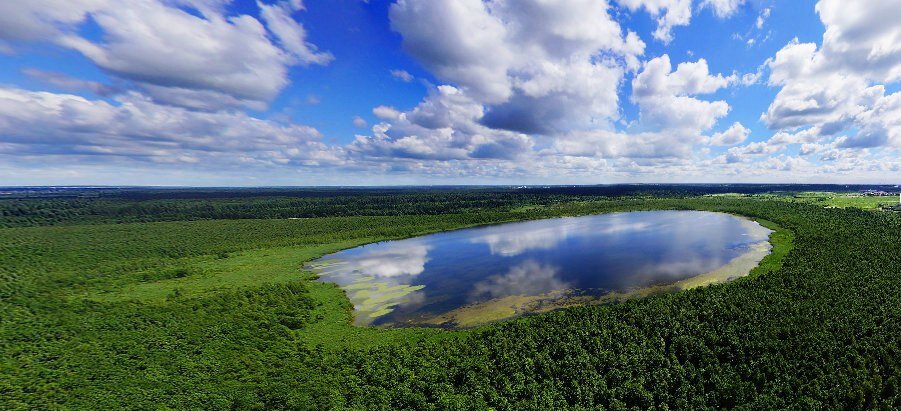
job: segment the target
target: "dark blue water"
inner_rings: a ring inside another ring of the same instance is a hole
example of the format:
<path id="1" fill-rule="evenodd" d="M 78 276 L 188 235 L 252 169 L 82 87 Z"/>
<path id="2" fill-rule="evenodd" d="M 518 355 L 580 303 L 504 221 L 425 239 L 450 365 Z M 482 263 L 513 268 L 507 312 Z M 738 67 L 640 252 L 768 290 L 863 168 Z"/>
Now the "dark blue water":
<path id="1" fill-rule="evenodd" d="M 463 306 L 471 306 L 511 296 L 538 296 L 560 291 L 596 295 L 674 282 L 714 270 L 748 251 L 751 246 L 767 239 L 769 231 L 754 222 L 727 214 L 693 211 L 649 211 L 542 220 L 482 227 L 441 233 L 406 240 L 375 243 L 329 255 L 310 264 L 309 268 L 319 272 L 322 280 L 336 283 L 345 289 L 355 308 L 355 323 L 376 325 L 420 323 Z"/>

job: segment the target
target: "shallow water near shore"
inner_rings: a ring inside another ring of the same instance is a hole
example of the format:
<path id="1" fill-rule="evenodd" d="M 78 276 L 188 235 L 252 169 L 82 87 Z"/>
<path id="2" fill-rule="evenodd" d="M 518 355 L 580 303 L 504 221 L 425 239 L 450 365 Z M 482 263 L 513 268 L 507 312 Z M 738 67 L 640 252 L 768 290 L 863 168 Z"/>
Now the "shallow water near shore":
<path id="1" fill-rule="evenodd" d="M 359 325 L 396 326 L 429 325 L 452 327 L 464 327 L 574 305 L 609 302 L 725 281 L 745 275 L 770 251 L 768 236 L 771 231 L 748 219 L 721 213 L 694 211 L 643 211 L 529 221 L 451 231 L 402 240 L 374 243 L 328 255 L 308 264 L 307 268 L 319 274 L 320 280 L 335 283 L 345 290 L 354 308 L 354 322 Z"/>

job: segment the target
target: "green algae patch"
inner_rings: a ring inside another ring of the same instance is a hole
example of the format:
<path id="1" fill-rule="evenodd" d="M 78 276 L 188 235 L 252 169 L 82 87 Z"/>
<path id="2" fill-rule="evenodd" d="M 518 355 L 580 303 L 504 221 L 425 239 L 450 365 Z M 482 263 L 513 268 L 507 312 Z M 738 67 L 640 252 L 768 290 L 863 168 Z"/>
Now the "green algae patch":
<path id="1" fill-rule="evenodd" d="M 361 282 L 356 282 L 345 288 L 348 298 L 354 306 L 357 323 L 364 325 L 368 324 L 376 318 L 387 314 L 393 311 L 394 307 L 407 300 L 411 294 L 424 288 L 424 285 L 396 285 L 385 282 L 376 282 L 370 278 Z"/>

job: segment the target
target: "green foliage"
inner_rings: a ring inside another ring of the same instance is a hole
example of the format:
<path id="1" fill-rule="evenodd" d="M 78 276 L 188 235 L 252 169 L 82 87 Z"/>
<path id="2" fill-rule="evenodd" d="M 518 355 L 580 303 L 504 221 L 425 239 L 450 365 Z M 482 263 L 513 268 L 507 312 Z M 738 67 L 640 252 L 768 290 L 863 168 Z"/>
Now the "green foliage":
<path id="1" fill-rule="evenodd" d="M 222 219 L 276 219 L 345 216 L 386 216 L 451 214 L 493 209 L 510 209 L 526 204 L 550 204 L 573 199 L 571 195 L 531 195 L 508 190 L 487 192 L 452 190 L 453 191 L 400 192 L 393 194 L 377 192 L 369 194 L 352 192 L 348 195 L 332 196 L 315 196 L 308 192 L 300 192 L 300 197 L 247 197 L 206 199 L 158 198 L 154 196 L 139 196 L 135 198 L 54 198 L 0 199 L 0 226 L 13 227 L 83 223 L 117 223 Z"/>
<path id="2" fill-rule="evenodd" d="M 251 219 L 100 224 L 105 218 L 63 217 L 64 225 L 0 228 L 0 409 L 635 409 L 794 408 L 897 409 L 901 404 L 901 258 L 898 248 L 901 214 L 836 209 L 779 201 L 725 197 L 683 198 L 549 198 L 507 201 L 485 192 L 464 192 L 471 202 L 461 206 L 435 201 L 434 194 L 404 194 L 415 208 L 358 195 L 354 207 L 372 202 L 367 215 L 351 216 L 341 207 L 316 219 Z M 646 209 L 701 209 L 741 214 L 781 227 L 770 237 L 776 248 L 747 279 L 612 305 L 572 308 L 463 331 L 361 328 L 350 325 L 350 305 L 340 289 L 301 270 L 302 263 L 323 254 L 359 244 L 481 224 L 567 215 Z M 182 209 L 259 207 L 269 217 L 257 196 L 244 199 L 180 200 Z M 213 218 L 194 213 L 153 215 L 150 220 Z M 76 209 L 102 209 L 107 206 L 84 198 Z M 299 203 L 290 203 L 294 216 L 311 212 Z M 14 217 L 2 220 L 11 226 L 23 224 Z M 67 216 L 67 204 L 53 212 Z"/>
<path id="3" fill-rule="evenodd" d="M 850 208 L 852 207 L 867 210 L 877 210 L 884 206 L 898 205 L 898 196 L 894 195 L 890 196 L 864 196 L 858 193 L 811 192 L 803 192 L 779 197 L 783 200 L 814 204 L 820 205 L 826 207 Z"/>

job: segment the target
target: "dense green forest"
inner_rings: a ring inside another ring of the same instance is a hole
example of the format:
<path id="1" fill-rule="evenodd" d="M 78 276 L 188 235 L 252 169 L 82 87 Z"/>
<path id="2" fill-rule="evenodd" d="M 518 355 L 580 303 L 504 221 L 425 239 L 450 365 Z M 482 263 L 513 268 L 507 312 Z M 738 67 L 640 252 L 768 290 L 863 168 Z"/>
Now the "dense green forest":
<path id="1" fill-rule="evenodd" d="M 0 227 L 95 223 L 109 223 L 227 219 L 309 218 L 315 217 L 440 214 L 461 213 L 486 210 L 509 210 L 523 206 L 548 205 L 567 202 L 628 197 L 634 198 L 681 197 L 722 194 L 758 195 L 765 194 L 792 195 L 801 191 L 819 191 L 854 192 L 867 188 L 895 190 L 890 186 L 828 185 L 772 185 L 750 184 L 718 185 L 685 185 L 634 185 L 524 187 L 514 188 L 488 187 L 382 188 L 309 188 L 163 189 L 119 188 L 14 188 L 0 189 Z"/>
<path id="2" fill-rule="evenodd" d="M 0 296 L 0 409 L 722 409 L 899 409 L 901 397 L 901 213 L 832 208 L 775 199 L 703 195 L 742 191 L 733 187 L 629 187 L 603 190 L 529 189 L 363 190 L 349 193 L 341 190 L 208 192 L 141 190 L 84 195 L 30 195 L 0 200 Z M 349 302 L 337 286 L 315 281 L 312 273 L 301 271 L 303 263 L 326 253 L 365 243 L 476 225 L 559 216 L 648 209 L 693 209 L 729 212 L 778 224 L 781 243 L 751 276 L 728 283 L 608 305 L 571 308 L 465 330 L 418 328 L 388 329 L 353 327 Z"/>

